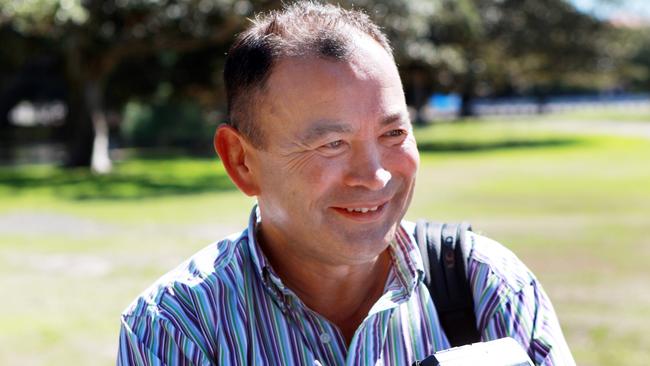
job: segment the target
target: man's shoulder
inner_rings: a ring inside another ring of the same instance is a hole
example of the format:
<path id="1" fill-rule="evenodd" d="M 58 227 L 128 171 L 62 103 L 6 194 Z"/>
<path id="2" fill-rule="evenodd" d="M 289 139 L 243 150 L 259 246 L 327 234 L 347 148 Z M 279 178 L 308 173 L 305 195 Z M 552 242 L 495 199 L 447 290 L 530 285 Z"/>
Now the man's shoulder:
<path id="1" fill-rule="evenodd" d="M 242 275 L 240 270 L 246 257 L 241 255 L 241 251 L 245 250 L 247 237 L 245 229 L 242 233 L 235 233 L 209 245 L 198 252 L 172 270 L 162 276 L 138 296 L 123 312 L 123 317 L 136 316 L 141 316 L 152 312 L 157 313 L 170 306 L 180 306 L 189 310 L 187 306 L 198 299 L 219 297 L 219 292 L 236 291 Z"/>
<path id="2" fill-rule="evenodd" d="M 470 272 L 473 277 L 485 277 L 489 276 L 500 285 L 506 285 L 512 292 L 516 293 L 537 280 L 529 268 L 508 248 L 502 244 L 488 237 L 472 232 L 467 232 L 467 239 L 472 245 L 469 261 Z"/>
<path id="3" fill-rule="evenodd" d="M 471 231 L 467 231 L 465 239 L 467 243 L 471 243 L 469 257 L 469 266 L 468 275 L 476 280 L 477 276 L 489 277 L 493 285 L 506 286 L 515 293 L 535 281 L 534 275 L 524 263 L 509 249 L 501 243 L 481 234 Z M 405 231 L 411 235 L 412 240 L 415 240 L 415 236 L 416 223 L 411 221 L 403 220 L 401 224 Z"/>

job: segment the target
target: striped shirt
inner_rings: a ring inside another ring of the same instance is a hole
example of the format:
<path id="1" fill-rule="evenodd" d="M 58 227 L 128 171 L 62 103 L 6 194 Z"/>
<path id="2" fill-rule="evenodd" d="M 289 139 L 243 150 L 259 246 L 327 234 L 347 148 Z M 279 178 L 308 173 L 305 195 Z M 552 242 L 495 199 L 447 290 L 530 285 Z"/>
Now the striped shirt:
<path id="1" fill-rule="evenodd" d="M 437 351 L 449 348 L 449 342 L 439 322 L 435 307 L 424 283 L 422 260 L 413 237 L 414 223 L 403 222 L 389 248 L 392 255 L 392 263 L 383 294 L 373 306 L 348 345 L 337 327 L 322 316 L 305 306 L 292 290 L 286 287 L 270 266 L 254 237 L 259 215 L 254 208 L 247 229 L 205 248 L 155 283 L 130 305 L 122 315 L 117 365 L 409 365 Z M 550 301 L 533 275 L 512 253 L 496 242 L 469 232 L 473 245 L 468 271 L 474 297 L 478 326 L 484 341 L 510 336 L 519 341 L 536 365 L 575 365 L 565 341 Z"/>

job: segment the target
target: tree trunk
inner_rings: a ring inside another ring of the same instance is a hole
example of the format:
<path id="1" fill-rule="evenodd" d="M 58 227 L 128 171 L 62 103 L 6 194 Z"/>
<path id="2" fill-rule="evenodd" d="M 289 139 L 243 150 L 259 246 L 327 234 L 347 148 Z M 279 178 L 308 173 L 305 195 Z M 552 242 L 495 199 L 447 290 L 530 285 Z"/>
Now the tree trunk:
<path id="1" fill-rule="evenodd" d="M 92 150 L 93 132 L 91 120 L 83 99 L 83 87 L 75 82 L 72 83 L 68 82 L 68 96 L 67 100 L 68 108 L 68 113 L 66 123 L 67 136 L 66 137 L 67 157 L 65 167 L 90 167 Z"/>
<path id="2" fill-rule="evenodd" d="M 67 87 L 67 100 L 68 112 L 66 120 L 66 141 L 67 155 L 65 167 L 90 167 L 93 144 L 93 129 L 91 124 L 91 120 L 84 96 L 84 64 L 81 59 L 79 35 L 73 34 L 65 42 L 65 72 Z"/>
<path id="3" fill-rule="evenodd" d="M 463 118 L 475 116 L 475 112 L 472 105 L 473 100 L 475 96 L 476 84 L 476 76 L 473 64 L 475 59 L 475 58 L 471 53 L 468 57 L 468 62 L 469 66 L 465 78 L 464 82 L 462 83 L 461 98 L 461 103 L 459 111 L 459 117 Z"/>
<path id="4" fill-rule="evenodd" d="M 80 52 L 83 35 L 76 34 L 68 38 L 66 45 L 66 73 L 68 88 L 68 116 L 67 120 L 68 138 L 67 144 L 68 152 L 66 167 L 90 167 L 93 172 L 103 174 L 110 172 L 112 167 L 108 152 L 109 148 L 109 130 L 104 107 L 104 80 L 112 64 L 104 60 L 103 55 L 97 55 L 93 58 L 83 57 Z"/>
<path id="5" fill-rule="evenodd" d="M 461 103 L 459 111 L 459 117 L 470 117 L 475 115 L 474 108 L 473 110 L 472 104 L 474 97 L 473 92 L 468 89 L 462 92 L 461 97 Z"/>
<path id="6" fill-rule="evenodd" d="M 88 80 L 85 85 L 84 92 L 84 98 L 90 114 L 94 131 L 94 137 L 92 147 L 92 152 L 90 166 L 92 171 L 99 174 L 106 174 L 110 172 L 112 168 L 112 164 L 109 155 L 109 130 L 105 112 L 103 105 L 103 83 L 98 80 Z"/>
<path id="7" fill-rule="evenodd" d="M 424 125 L 429 122 L 424 114 L 424 108 L 427 104 L 430 93 L 430 88 L 427 79 L 427 75 L 421 70 L 416 68 L 407 70 L 407 76 L 403 78 L 404 82 L 405 95 L 407 104 L 414 109 L 415 115 L 413 116 L 414 124 L 419 125 Z"/>
<path id="8" fill-rule="evenodd" d="M 14 127 L 13 129 L 9 122 L 9 113 L 12 106 L 10 106 L 8 93 L 4 94 L 0 94 L 0 163 L 5 162 L 10 163 L 14 163 L 15 148 Z"/>

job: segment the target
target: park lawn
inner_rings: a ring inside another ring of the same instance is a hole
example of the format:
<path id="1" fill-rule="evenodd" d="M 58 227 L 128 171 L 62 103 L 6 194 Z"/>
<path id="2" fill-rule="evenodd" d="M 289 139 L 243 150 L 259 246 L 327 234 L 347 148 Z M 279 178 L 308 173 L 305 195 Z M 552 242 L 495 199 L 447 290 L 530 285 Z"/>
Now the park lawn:
<path id="1" fill-rule="evenodd" d="M 647 351 L 650 347 L 650 337 L 646 331 L 650 325 L 650 295 L 647 285 L 650 275 L 647 265 L 650 255 L 650 239 L 647 234 L 650 223 L 650 141 L 601 137 L 579 139 L 570 144 L 545 148 L 527 148 L 501 149 L 480 153 L 459 153 L 425 154 L 414 200 L 408 218 L 427 217 L 443 220 L 468 220 L 479 231 L 508 245 L 531 267 L 541 280 L 553 300 L 578 365 L 641 365 L 647 363 Z"/>
<path id="2" fill-rule="evenodd" d="M 448 221 L 465 219 L 472 222 L 475 229 L 508 245 L 534 270 L 551 296 L 579 365 L 645 365 L 650 342 L 650 293 L 647 289 L 650 272 L 646 268 L 650 258 L 650 238 L 645 234 L 650 224 L 650 140 L 617 137 L 568 135 L 531 127 L 514 121 L 475 121 L 426 127 L 415 131 L 422 150 L 420 174 L 408 219 L 423 217 Z M 118 162 L 114 175 L 97 178 L 83 171 L 66 172 L 47 167 L 1 168 L 0 173 L 0 286 L 5 292 L 0 320 L 0 364 L 56 365 L 63 364 L 114 364 L 120 313 L 141 290 L 182 260 L 214 240 L 244 227 L 252 200 L 235 191 L 215 159 L 181 158 L 136 159 Z"/>

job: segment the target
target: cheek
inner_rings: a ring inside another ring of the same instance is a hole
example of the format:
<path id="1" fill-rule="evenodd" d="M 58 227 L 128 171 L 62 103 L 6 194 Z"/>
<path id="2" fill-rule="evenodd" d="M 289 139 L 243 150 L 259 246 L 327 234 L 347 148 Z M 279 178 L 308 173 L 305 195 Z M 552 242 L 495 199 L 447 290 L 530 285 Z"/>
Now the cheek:
<path id="1" fill-rule="evenodd" d="M 399 149 L 390 152 L 389 155 L 390 164 L 393 172 L 397 173 L 407 180 L 415 178 L 419 165 L 419 153 L 415 144 L 415 143 L 403 144 Z"/>
<path id="2" fill-rule="evenodd" d="M 337 164 L 336 159 L 326 159 L 316 156 L 282 162 L 278 162 L 275 166 L 269 165 L 265 166 L 266 176 L 272 177 L 265 184 L 281 199 L 294 201 L 297 205 L 303 205 L 317 200 L 334 186 L 337 178 L 340 174 L 341 163 Z"/>
<path id="3" fill-rule="evenodd" d="M 327 189 L 334 185 L 341 173 L 342 164 L 334 159 L 320 159 L 312 163 L 305 169 L 304 174 L 305 179 L 311 190 L 311 191 L 316 192 L 322 191 Z"/>
<path id="4" fill-rule="evenodd" d="M 419 168 L 420 162 L 419 152 L 415 144 L 410 148 L 409 154 L 410 158 L 410 162 L 412 163 L 413 174 L 414 178 Z"/>
<path id="5" fill-rule="evenodd" d="M 299 186 L 304 188 L 312 192 L 321 190 L 333 180 L 340 172 L 342 165 L 341 158 L 327 158 L 314 153 L 308 153 L 304 155 L 291 160 L 286 163 L 283 171 L 287 173 L 287 178 Z"/>

